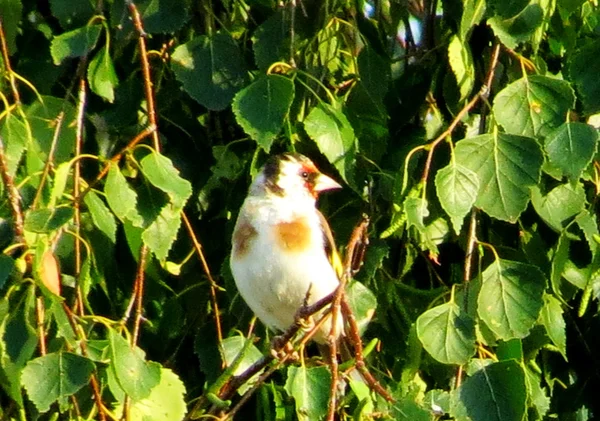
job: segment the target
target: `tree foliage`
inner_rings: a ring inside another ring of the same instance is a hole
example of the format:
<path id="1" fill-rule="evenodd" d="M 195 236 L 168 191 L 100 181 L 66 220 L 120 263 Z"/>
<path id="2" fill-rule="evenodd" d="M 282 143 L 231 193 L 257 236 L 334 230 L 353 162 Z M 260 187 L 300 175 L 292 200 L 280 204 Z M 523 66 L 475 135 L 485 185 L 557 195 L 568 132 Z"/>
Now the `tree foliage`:
<path id="1" fill-rule="evenodd" d="M 599 359 L 600 235 L 598 228 L 600 91 L 600 9 L 597 0 L 326 0 L 197 0 L 48 0 L 0 0 L 1 67 L 0 94 L 0 419 L 97 419 L 174 420 L 216 416 L 244 419 L 361 419 L 511 421 L 547 419 L 588 420 L 598 416 Z M 252 177 L 270 154 L 291 150 L 309 155 L 322 170 L 345 184 L 344 191 L 321 197 L 319 205 L 330 222 L 342 254 L 362 213 L 371 217 L 364 263 L 346 292 L 363 337 L 366 366 L 387 395 L 351 370 L 357 359 L 341 362 L 337 392 L 329 389 L 338 365 L 324 362 L 298 332 L 290 342 L 302 358 L 271 361 L 273 334 L 256 321 L 235 290 L 228 263 L 232 227 Z"/>

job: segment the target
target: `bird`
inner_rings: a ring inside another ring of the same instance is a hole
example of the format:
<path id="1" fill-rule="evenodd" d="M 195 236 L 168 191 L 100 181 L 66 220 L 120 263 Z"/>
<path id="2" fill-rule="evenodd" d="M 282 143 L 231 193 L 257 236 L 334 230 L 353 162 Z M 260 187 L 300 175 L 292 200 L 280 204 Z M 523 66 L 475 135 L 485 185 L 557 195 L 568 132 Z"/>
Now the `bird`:
<path id="1" fill-rule="evenodd" d="M 334 179 L 321 173 L 310 159 L 298 152 L 270 156 L 253 181 L 239 212 L 233 232 L 230 259 L 231 272 L 240 295 L 260 321 L 275 332 L 285 331 L 294 323 L 297 312 L 304 305 L 310 305 L 333 293 L 340 283 L 342 265 L 329 224 L 316 205 L 320 193 L 343 188 Z M 318 344 L 327 344 L 331 329 L 331 314 L 311 338 Z M 339 315 L 334 333 L 335 341 L 343 334 L 343 319 Z"/>

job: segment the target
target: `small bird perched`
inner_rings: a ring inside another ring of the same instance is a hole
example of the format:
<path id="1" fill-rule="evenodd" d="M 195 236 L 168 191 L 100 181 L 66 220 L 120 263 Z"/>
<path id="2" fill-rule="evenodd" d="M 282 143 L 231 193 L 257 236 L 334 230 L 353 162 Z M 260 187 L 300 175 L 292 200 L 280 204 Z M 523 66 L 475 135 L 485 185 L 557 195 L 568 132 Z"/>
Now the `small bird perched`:
<path id="1" fill-rule="evenodd" d="M 254 180 L 240 211 L 233 234 L 230 265 L 236 285 L 242 297 L 257 317 L 270 328 L 281 332 L 293 324 L 296 313 L 305 304 L 311 305 L 335 291 L 339 283 L 339 272 L 341 264 L 328 223 L 316 206 L 316 200 L 320 192 L 341 188 L 340 184 L 320 172 L 310 159 L 300 154 L 285 153 L 270 158 Z M 330 315 L 328 320 L 323 323 L 313 338 L 318 343 L 325 344 L 331 329 Z M 336 326 L 336 338 L 343 332 L 341 315 Z"/>

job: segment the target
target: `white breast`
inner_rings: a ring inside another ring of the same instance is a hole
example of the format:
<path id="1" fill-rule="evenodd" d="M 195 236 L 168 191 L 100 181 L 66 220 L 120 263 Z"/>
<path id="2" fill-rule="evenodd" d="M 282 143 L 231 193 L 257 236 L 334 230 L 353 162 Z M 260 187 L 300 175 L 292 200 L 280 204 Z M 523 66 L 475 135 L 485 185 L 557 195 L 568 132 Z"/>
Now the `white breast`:
<path id="1" fill-rule="evenodd" d="M 232 256 L 230 262 L 233 275 L 241 296 L 260 320 L 272 329 L 285 330 L 293 323 L 295 314 L 305 301 L 310 305 L 333 292 L 340 282 L 325 253 L 323 234 L 320 228 L 319 217 L 313 205 L 309 206 L 290 203 L 289 199 L 248 197 L 240 212 L 240 218 L 247 218 L 257 232 L 247 252 L 241 257 Z M 312 231 L 311 246 L 309 251 L 299 253 L 283 252 L 274 237 L 274 226 L 278 223 L 294 220 L 299 214 L 308 216 Z M 319 342 L 325 342 L 330 329 L 330 323 L 325 323 L 314 339 Z"/>

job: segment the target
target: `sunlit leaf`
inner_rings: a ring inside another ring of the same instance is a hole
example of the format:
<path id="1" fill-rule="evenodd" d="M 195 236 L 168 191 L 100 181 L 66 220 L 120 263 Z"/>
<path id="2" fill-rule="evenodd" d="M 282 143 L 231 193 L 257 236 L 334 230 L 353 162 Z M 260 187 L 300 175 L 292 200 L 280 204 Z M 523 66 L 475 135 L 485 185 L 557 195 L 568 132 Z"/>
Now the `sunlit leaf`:
<path id="1" fill-rule="evenodd" d="M 139 401 L 149 396 L 153 388 L 159 384 L 161 377 L 161 368 L 159 364 L 145 361 L 143 353 L 139 348 L 132 349 L 129 343 L 115 331 L 111 329 L 108 335 L 109 342 L 110 362 L 109 368 L 113 373 L 119 385 L 127 395 L 129 395 L 133 401 Z"/>
<path id="2" fill-rule="evenodd" d="M 159 153 L 153 152 L 143 158 L 140 162 L 142 171 L 144 175 L 150 183 L 167 194 L 176 210 L 182 209 L 192 193 L 192 188 L 190 182 L 184 179 L 179 175 L 179 171 L 175 168 L 171 160 L 167 157 Z"/>
<path id="3" fill-rule="evenodd" d="M 180 378 L 171 370 L 160 366 L 160 381 L 156 386 L 152 388 L 150 394 L 146 397 L 137 401 L 132 402 L 129 411 L 130 418 L 133 420 L 154 421 L 162 421 L 183 420 L 187 411 L 185 397 L 186 390 L 184 385 Z M 122 405 L 118 405 L 115 410 L 115 413 L 122 413 L 123 409 Z"/>
<path id="4" fill-rule="evenodd" d="M 356 139 L 354 131 L 349 121 L 342 111 L 324 103 L 321 103 L 313 108 L 304 121 L 304 127 L 309 136 L 314 140 L 319 149 L 336 168 L 344 179 L 348 182 L 351 177 L 354 165 L 356 146 Z"/>
<path id="5" fill-rule="evenodd" d="M 476 173 L 479 180 L 479 192 L 475 204 L 491 216 L 505 221 L 514 222 L 525 209 L 530 199 L 530 187 L 536 185 L 540 178 L 543 155 L 537 142 L 530 138 L 495 132 L 459 141 L 456 146 L 455 153 L 457 164 L 467 168 Z"/>
<path id="6" fill-rule="evenodd" d="M 294 96 L 294 84 L 289 78 L 278 75 L 268 75 L 259 78 L 247 87 L 242 90 L 235 96 L 232 106 L 237 121 L 248 135 L 253 139 L 268 153 L 274 140 L 281 130 L 285 119 L 289 112 Z"/>
<path id="7" fill-rule="evenodd" d="M 295 399 L 296 407 L 296 415 L 300 421 L 304 421 L 317 420 L 323 418 L 327 412 L 329 389 L 331 378 L 328 368 L 324 366 L 316 367 L 307 367 L 302 365 L 298 367 L 290 366 L 287 372 L 288 376 L 285 386 L 286 391 Z"/>
<path id="8" fill-rule="evenodd" d="M 142 219 L 137 210 L 137 194 L 129 185 L 118 167 L 115 163 L 111 163 L 109 169 L 106 182 L 104 187 L 104 191 L 108 203 L 111 209 L 118 218 L 122 221 L 126 219 L 130 220 L 135 226 L 141 226 Z"/>
<path id="9" fill-rule="evenodd" d="M 475 80 L 475 70 L 473 64 L 473 60 L 470 49 L 467 44 L 464 44 L 458 36 L 453 36 L 448 47 L 448 61 L 455 77 L 460 93 L 460 100 L 467 98 L 473 88 Z"/>
<path id="10" fill-rule="evenodd" d="M 496 118 L 508 133 L 530 137 L 547 135 L 550 131 L 559 126 L 566 121 L 567 111 L 573 107 L 575 98 L 574 93 L 568 82 L 544 76 L 533 75 L 522 78 L 510 84 L 497 94 L 494 100 L 493 110 Z"/>
<path id="11" fill-rule="evenodd" d="M 26 214 L 24 228 L 28 231 L 39 233 L 45 233 L 53 231 L 68 223 L 72 218 L 74 214 L 74 209 L 70 207 L 60 207 L 53 209 L 45 208 L 32 211 Z"/>
<path id="12" fill-rule="evenodd" d="M 84 196 L 84 202 L 88 208 L 92 217 L 94 224 L 101 231 L 114 243 L 116 240 L 116 232 L 117 228 L 114 216 L 105 204 L 95 192 L 91 191 Z"/>
<path id="13" fill-rule="evenodd" d="M 82 356 L 67 352 L 56 352 L 31 360 L 24 369 L 20 381 L 27 391 L 28 395 L 38 410 L 43 413 L 48 411 L 52 403 L 56 401 L 64 401 L 87 384 L 94 367 L 92 361 Z"/>
<path id="14" fill-rule="evenodd" d="M 472 421 L 522 421 L 526 408 L 527 393 L 523 369 L 518 362 L 512 360 L 491 364 L 483 368 L 470 377 L 466 379 L 458 390 L 458 398 L 464 406 L 468 415 Z"/>
<path id="15" fill-rule="evenodd" d="M 488 19 L 488 23 L 491 27 L 498 38 L 509 48 L 513 49 L 518 46 L 521 42 L 528 41 L 538 27 L 542 24 L 544 11 L 540 5 L 536 3 L 531 3 L 525 7 L 522 11 L 515 16 L 505 19 L 499 16 Z"/>
<path id="16" fill-rule="evenodd" d="M 114 90 L 119 81 L 117 77 L 112 58 L 109 53 L 108 47 L 106 45 L 98 51 L 88 66 L 87 77 L 91 90 L 95 93 L 111 103 L 114 101 Z"/>
<path id="17" fill-rule="evenodd" d="M 465 364 L 474 354 L 476 349 L 475 340 L 475 326 L 472 319 L 461 311 L 458 305 L 452 302 L 449 302 L 430 309 L 419 316 L 416 323 L 418 336 L 423 346 L 433 358 L 442 363 L 447 364 Z"/>
<path id="18" fill-rule="evenodd" d="M 563 311 L 560 303 L 553 295 L 545 295 L 544 298 L 545 303 L 541 313 L 541 321 L 546 329 L 546 331 L 552 342 L 558 349 L 565 359 L 567 359 L 566 340 L 566 325 L 563 316 Z"/>
<path id="19" fill-rule="evenodd" d="M 239 336 L 234 336 L 224 340 L 221 344 L 221 348 L 224 360 L 229 368 L 235 361 L 237 369 L 232 373 L 235 375 L 239 375 L 248 369 L 253 364 L 262 358 L 263 356 L 259 349 L 251 343 L 247 343 L 250 339 Z M 238 393 L 241 395 L 245 393 L 256 381 L 261 372 L 259 372 L 247 381 L 246 384 L 238 388 Z M 241 360 L 236 361 L 237 358 L 241 358 Z M 244 354 L 240 355 L 241 351 Z"/>
<path id="20" fill-rule="evenodd" d="M 525 337 L 536 322 L 543 305 L 543 295 L 546 284 L 546 280 L 542 272 L 535 266 L 519 262 L 499 259 L 490 264 L 482 273 L 482 285 L 478 300 L 478 315 L 494 333 L 501 339 L 506 340 Z"/>
<path id="21" fill-rule="evenodd" d="M 464 218 L 471 209 L 475 202 L 479 189 L 479 180 L 476 173 L 467 168 L 457 164 L 453 159 L 449 165 L 439 170 L 436 175 L 435 180 L 436 190 L 440 203 L 445 211 L 450 217 L 454 230 L 457 235 L 460 233 Z"/>
<path id="22" fill-rule="evenodd" d="M 460 36 L 463 41 L 468 40 L 468 37 L 473 28 L 478 24 L 484 16 L 486 9 L 486 0 L 463 0 L 463 14 L 461 19 L 460 28 Z"/>
<path id="23" fill-rule="evenodd" d="M 160 213 L 154 221 L 146 228 L 142 234 L 142 238 L 144 242 L 156 256 L 161 261 L 165 260 L 177 236 L 181 223 L 181 215 L 179 210 L 174 209 L 172 205 L 168 204 L 162 208 Z"/>
<path id="24" fill-rule="evenodd" d="M 551 164 L 562 170 L 563 174 L 573 180 L 578 179 L 583 171 L 591 161 L 597 149 L 598 137 L 598 133 L 595 128 L 587 124 L 576 122 L 568 122 L 551 132 L 545 139 L 544 143 L 547 154 Z"/>
<path id="25" fill-rule="evenodd" d="M 177 78 L 182 84 L 185 91 L 199 103 L 211 110 L 222 110 L 229 106 L 235 94 L 245 85 L 247 80 L 246 67 L 239 49 L 235 42 L 227 35 L 218 33 L 210 37 L 204 35 L 195 38 L 188 42 L 177 47 L 172 55 L 171 66 Z"/>
<path id="26" fill-rule="evenodd" d="M 583 210 L 586 202 L 584 187 L 579 183 L 575 184 L 561 184 L 543 196 L 538 187 L 532 188 L 532 203 L 537 213 L 550 227 L 559 232 L 565 227 L 569 220 Z"/>
<path id="27" fill-rule="evenodd" d="M 54 64 L 59 65 L 67 58 L 81 57 L 87 54 L 95 47 L 101 32 L 102 26 L 97 24 L 81 27 L 57 36 L 53 38 L 51 45 L 51 52 Z"/>

